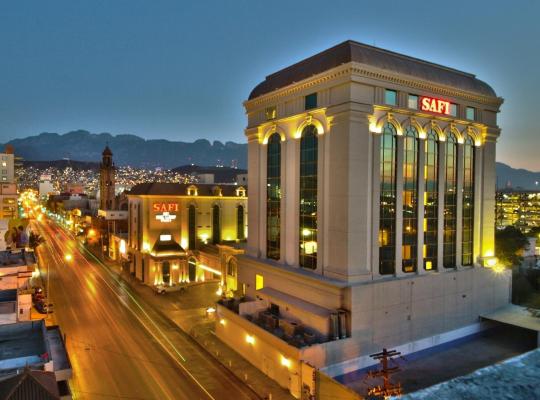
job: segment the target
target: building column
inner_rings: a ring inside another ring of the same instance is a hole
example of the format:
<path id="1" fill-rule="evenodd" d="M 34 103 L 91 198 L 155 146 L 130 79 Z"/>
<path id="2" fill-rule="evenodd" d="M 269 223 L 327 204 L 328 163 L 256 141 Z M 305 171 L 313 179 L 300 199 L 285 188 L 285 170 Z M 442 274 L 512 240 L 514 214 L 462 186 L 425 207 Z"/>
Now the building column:
<path id="1" fill-rule="evenodd" d="M 426 139 L 418 139 L 418 157 L 417 164 L 418 162 L 417 201 L 417 274 L 423 274 L 426 272 L 423 266 L 424 227 L 424 209 L 425 187 L 425 147 Z"/>
<path id="2" fill-rule="evenodd" d="M 397 135 L 396 146 L 396 204 L 395 243 L 395 276 L 402 276 L 407 275 L 403 272 L 402 263 L 402 254 L 403 232 L 403 164 L 404 156 L 403 152 L 404 148 L 404 139 L 402 135 Z"/>
<path id="3" fill-rule="evenodd" d="M 462 251 L 463 207 L 463 192 L 464 170 L 464 145 L 462 141 L 458 141 L 457 150 L 457 178 L 456 193 L 457 197 L 456 202 L 456 257 L 455 262 L 456 268 L 461 268 L 462 264 Z"/>
<path id="4" fill-rule="evenodd" d="M 379 249 L 380 245 L 379 240 L 380 216 L 380 157 L 381 135 L 371 133 L 372 139 L 372 189 L 372 208 L 371 212 L 372 224 L 371 236 L 372 240 L 371 249 L 371 272 L 374 278 L 380 277 L 379 264 Z"/>
<path id="5" fill-rule="evenodd" d="M 284 232 L 285 240 L 284 250 L 285 248 L 285 263 L 290 266 L 298 267 L 299 263 L 299 195 L 300 139 L 295 139 L 292 134 L 288 134 L 287 139 L 284 143 L 287 149 L 285 162 L 286 168 L 282 172 L 282 191 L 285 195 L 285 200 L 281 202 L 283 206 L 282 219 L 281 224 L 285 227 Z"/>
<path id="6" fill-rule="evenodd" d="M 260 168 L 259 179 L 259 192 L 260 196 L 258 205 L 259 207 L 259 222 L 257 226 L 259 230 L 259 254 L 261 258 L 266 258 L 267 222 L 266 215 L 267 217 L 267 185 L 266 181 L 267 175 L 267 145 L 259 144 L 259 151 Z"/>
<path id="7" fill-rule="evenodd" d="M 444 205 L 446 174 L 446 141 L 438 141 L 438 172 L 439 170 L 438 178 L 438 215 L 437 250 L 437 269 L 440 273 L 446 271 L 443 265 L 444 222 Z"/>
<path id="8" fill-rule="evenodd" d="M 474 160 L 474 205 L 473 238 L 473 261 L 474 265 L 477 265 L 481 256 L 481 231 L 482 205 L 482 163 L 483 147 L 475 147 Z"/>
<path id="9" fill-rule="evenodd" d="M 495 210 L 496 172 L 495 166 L 496 148 L 496 139 L 499 132 L 491 132 L 488 130 L 483 148 L 482 165 L 482 174 L 483 176 L 481 189 L 483 209 L 482 207 L 481 233 L 481 256 L 493 255 L 495 250 Z"/>
<path id="10" fill-rule="evenodd" d="M 281 197 L 280 204 L 280 263 L 287 264 L 287 257 L 289 249 L 287 245 L 287 211 L 287 201 L 288 195 L 286 186 L 287 182 L 287 175 L 289 174 L 289 170 L 287 167 L 289 147 L 288 143 L 292 141 L 288 137 L 285 141 L 281 141 L 280 184 Z"/>
<path id="11" fill-rule="evenodd" d="M 255 128 L 245 130 L 248 137 L 248 186 L 249 190 L 248 203 L 248 207 L 249 211 L 248 216 L 248 223 L 249 231 L 247 241 L 247 246 L 246 251 L 248 255 L 255 257 L 260 257 L 259 240 L 259 228 L 258 230 L 260 216 L 259 215 L 260 208 L 259 207 L 260 188 L 254 183 L 259 182 L 260 167 L 259 152 L 259 141 L 257 129 Z M 253 186 L 249 184 L 253 182 Z"/>
<path id="12" fill-rule="evenodd" d="M 325 237 L 326 219 L 325 218 L 327 209 L 326 208 L 328 201 L 326 201 L 325 172 L 326 171 L 325 164 L 326 155 L 325 148 L 329 132 L 322 135 L 318 135 L 318 155 L 317 188 L 318 186 L 317 195 L 317 267 L 315 271 L 313 271 L 324 275 L 325 256 L 326 252 L 324 247 L 322 244 L 326 242 L 324 239 Z"/>

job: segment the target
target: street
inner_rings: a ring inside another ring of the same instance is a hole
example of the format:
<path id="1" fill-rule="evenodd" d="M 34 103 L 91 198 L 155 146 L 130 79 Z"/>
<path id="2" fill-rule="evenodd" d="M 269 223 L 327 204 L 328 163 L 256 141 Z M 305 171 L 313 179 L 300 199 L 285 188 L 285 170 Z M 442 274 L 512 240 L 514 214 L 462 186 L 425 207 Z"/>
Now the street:
<path id="1" fill-rule="evenodd" d="M 45 218 L 42 222 L 33 221 L 32 229 L 40 233 L 47 241 L 38 248 L 42 275 L 47 274 L 47 264 L 50 268 L 50 300 L 54 305 L 54 315 L 58 324 L 67 337 L 67 347 L 73 370 L 73 379 L 69 382 L 75 399 L 254 399 L 258 398 L 252 391 L 218 363 L 187 335 L 144 303 L 133 291 L 70 235 Z M 72 256 L 71 260 L 64 259 L 67 254 Z"/>

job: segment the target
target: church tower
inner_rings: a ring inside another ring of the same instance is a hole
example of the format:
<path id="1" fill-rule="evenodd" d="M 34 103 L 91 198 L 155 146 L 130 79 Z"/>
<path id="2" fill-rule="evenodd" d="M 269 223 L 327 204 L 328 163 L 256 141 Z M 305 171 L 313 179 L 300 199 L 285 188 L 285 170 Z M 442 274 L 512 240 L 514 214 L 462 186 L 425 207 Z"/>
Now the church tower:
<path id="1" fill-rule="evenodd" d="M 115 191 L 115 167 L 112 158 L 113 154 L 107 144 L 102 154 L 102 161 L 100 167 L 100 210 L 110 210 L 114 209 Z"/>

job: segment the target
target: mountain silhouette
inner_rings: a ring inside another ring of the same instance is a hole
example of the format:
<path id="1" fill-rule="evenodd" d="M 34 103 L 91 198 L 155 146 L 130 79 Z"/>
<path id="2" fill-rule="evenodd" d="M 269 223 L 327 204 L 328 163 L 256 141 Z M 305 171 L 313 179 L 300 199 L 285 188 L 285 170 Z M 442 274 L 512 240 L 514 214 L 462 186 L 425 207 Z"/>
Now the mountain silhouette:
<path id="1" fill-rule="evenodd" d="M 63 134 L 53 133 L 43 133 L 25 138 L 12 140 L 6 143 L 14 146 L 16 155 L 28 161 L 50 161 L 66 159 L 89 162 L 101 161 L 101 153 L 107 143 L 114 154 L 114 162 L 118 165 L 129 165 L 135 167 L 155 168 L 154 167 L 172 168 L 187 164 L 193 164 L 209 166 L 221 165 L 230 166 L 235 162 L 239 168 L 245 168 L 247 164 L 247 144 L 230 142 L 223 143 L 219 141 L 210 142 L 204 138 L 191 142 L 171 141 L 162 139 L 146 140 L 135 135 L 126 134 L 112 135 L 108 133 L 95 134 L 84 130 L 78 130 Z"/>

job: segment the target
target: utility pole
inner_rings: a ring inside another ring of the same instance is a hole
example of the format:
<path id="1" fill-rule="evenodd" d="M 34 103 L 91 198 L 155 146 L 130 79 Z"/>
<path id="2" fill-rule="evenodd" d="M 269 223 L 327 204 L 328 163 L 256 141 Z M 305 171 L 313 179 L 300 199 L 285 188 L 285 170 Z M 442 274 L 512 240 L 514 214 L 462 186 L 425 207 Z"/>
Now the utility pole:
<path id="1" fill-rule="evenodd" d="M 372 358 L 380 361 L 381 368 L 373 371 L 368 371 L 366 378 L 383 378 L 383 386 L 378 385 L 369 388 L 367 395 L 376 398 L 381 398 L 385 399 L 390 396 L 400 396 L 402 393 L 402 388 L 400 383 L 394 384 L 390 382 L 390 375 L 391 375 L 401 370 L 393 358 L 401 355 L 401 352 L 397 352 L 396 350 L 388 350 L 384 347 L 382 352 L 376 353 L 369 356 Z M 392 362 L 396 365 L 392 367 L 389 366 L 390 362 Z"/>

